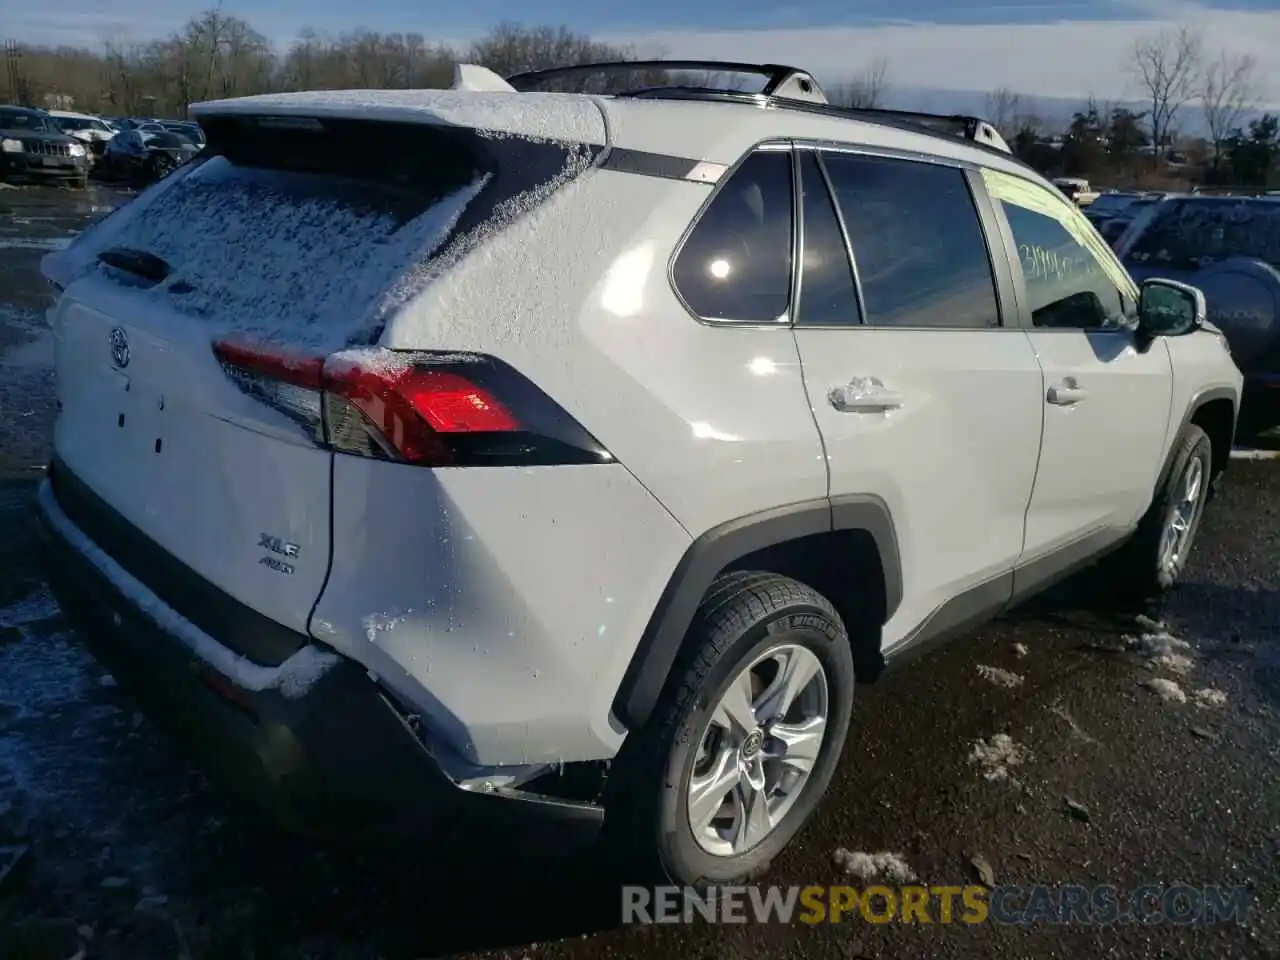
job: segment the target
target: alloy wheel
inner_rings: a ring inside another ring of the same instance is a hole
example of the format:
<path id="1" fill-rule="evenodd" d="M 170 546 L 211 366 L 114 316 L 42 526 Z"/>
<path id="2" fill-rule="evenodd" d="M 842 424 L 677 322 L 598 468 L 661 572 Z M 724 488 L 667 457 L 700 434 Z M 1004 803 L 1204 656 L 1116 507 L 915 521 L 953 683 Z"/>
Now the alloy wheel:
<path id="1" fill-rule="evenodd" d="M 766 650 L 735 675 L 721 695 L 702 734 L 688 788 L 688 823 L 698 844 L 705 852 L 718 856 L 737 856 L 755 847 L 773 832 L 806 788 L 826 735 L 829 701 L 826 671 L 817 656 L 805 646 L 786 642 Z"/>

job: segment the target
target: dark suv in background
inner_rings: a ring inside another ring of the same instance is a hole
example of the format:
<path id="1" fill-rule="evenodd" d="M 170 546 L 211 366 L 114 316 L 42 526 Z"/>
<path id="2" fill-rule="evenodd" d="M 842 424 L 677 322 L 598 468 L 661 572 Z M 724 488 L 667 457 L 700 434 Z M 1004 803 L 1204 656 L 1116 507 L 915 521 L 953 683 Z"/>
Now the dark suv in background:
<path id="1" fill-rule="evenodd" d="M 1117 253 L 1136 281 L 1160 277 L 1186 282 L 1202 290 L 1206 298 L 1209 321 L 1223 333 L 1245 380 L 1237 434 L 1241 440 L 1255 441 L 1260 434 L 1280 428 L 1280 196 L 1218 196 L 1198 194 L 1167 196 L 1139 213 L 1116 246 Z"/>
<path id="2" fill-rule="evenodd" d="M 82 187 L 86 185 L 90 167 L 90 160 L 84 144 L 60 131 L 45 113 L 27 108 L 0 105 L 0 181 L 34 180 L 70 182 Z"/>

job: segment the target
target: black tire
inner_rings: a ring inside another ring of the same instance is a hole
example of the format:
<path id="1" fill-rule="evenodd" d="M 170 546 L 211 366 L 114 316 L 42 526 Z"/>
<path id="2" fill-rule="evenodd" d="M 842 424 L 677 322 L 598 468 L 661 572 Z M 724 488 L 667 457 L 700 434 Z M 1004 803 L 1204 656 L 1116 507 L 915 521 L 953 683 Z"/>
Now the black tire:
<path id="1" fill-rule="evenodd" d="M 147 176 L 153 182 L 161 180 L 178 167 L 173 158 L 166 154 L 158 153 L 150 157 L 146 164 Z"/>
<path id="2" fill-rule="evenodd" d="M 744 571 L 726 574 L 713 583 L 696 614 L 683 647 L 648 725 L 630 735 L 615 765 L 606 802 L 605 851 L 631 882 L 667 883 L 703 887 L 739 882 L 759 875 L 797 833 L 825 794 L 843 748 L 852 708 L 854 669 L 849 639 L 839 616 L 826 598 L 797 581 L 767 572 Z M 827 681 L 827 718 L 823 741 L 808 779 L 790 809 L 763 840 L 740 855 L 717 856 L 707 852 L 697 843 L 687 818 L 688 786 L 704 731 L 723 690 L 740 671 L 782 640 L 808 648 L 822 665 Z"/>
<path id="3" fill-rule="evenodd" d="M 1110 585 L 1123 599 L 1139 601 L 1156 600 L 1173 586 L 1184 568 L 1195 540 L 1212 484 L 1212 444 L 1206 432 L 1192 423 L 1177 440 L 1170 470 L 1130 541 L 1104 564 L 1102 583 Z M 1164 535 L 1172 514 L 1182 500 L 1189 471 L 1198 461 L 1202 479 L 1198 502 L 1191 518 L 1184 545 L 1172 569 L 1162 566 L 1161 561 Z"/>

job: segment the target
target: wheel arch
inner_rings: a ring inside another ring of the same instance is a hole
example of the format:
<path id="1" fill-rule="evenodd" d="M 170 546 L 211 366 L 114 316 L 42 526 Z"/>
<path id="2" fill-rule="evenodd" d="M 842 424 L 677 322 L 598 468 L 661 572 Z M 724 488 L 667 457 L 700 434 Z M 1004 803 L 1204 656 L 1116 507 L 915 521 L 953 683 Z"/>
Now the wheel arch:
<path id="1" fill-rule="evenodd" d="M 857 616 L 876 620 L 874 655 L 878 655 L 879 628 L 896 610 L 902 598 L 902 574 L 896 533 L 889 509 L 882 499 L 866 494 L 797 503 L 739 518 L 710 529 L 697 538 L 686 551 L 663 592 L 634 653 L 613 702 L 613 715 L 630 730 L 642 726 L 648 719 L 662 691 L 695 614 L 710 585 L 723 573 L 735 569 L 764 569 L 795 577 L 827 596 L 845 620 L 855 644 L 855 666 L 861 652 L 864 664 L 872 651 L 858 648 L 867 631 L 856 631 L 850 621 Z M 876 594 L 869 610 L 854 607 L 861 586 Z M 851 573 L 865 579 L 850 582 L 844 578 Z"/>
<path id="2" fill-rule="evenodd" d="M 1196 394 L 1188 405 L 1181 422 L 1174 433 L 1154 489 L 1160 490 L 1168 479 L 1177 451 L 1178 438 L 1182 436 L 1189 425 L 1197 425 L 1209 435 L 1213 450 L 1212 457 L 1212 473 L 1215 478 L 1225 470 L 1229 462 L 1239 411 L 1239 398 L 1236 392 L 1228 387 L 1213 387 Z"/>

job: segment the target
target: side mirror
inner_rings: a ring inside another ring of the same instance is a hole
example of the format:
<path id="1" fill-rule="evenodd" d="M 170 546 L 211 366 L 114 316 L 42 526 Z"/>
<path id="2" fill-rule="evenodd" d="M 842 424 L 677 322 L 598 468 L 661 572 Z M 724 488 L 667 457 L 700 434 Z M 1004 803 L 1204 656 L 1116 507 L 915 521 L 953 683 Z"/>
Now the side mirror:
<path id="1" fill-rule="evenodd" d="M 1144 281 L 1141 287 L 1138 314 L 1138 332 L 1148 338 L 1183 336 L 1199 329 L 1205 324 L 1207 311 L 1204 295 L 1198 288 L 1168 279 L 1155 278 Z"/>

